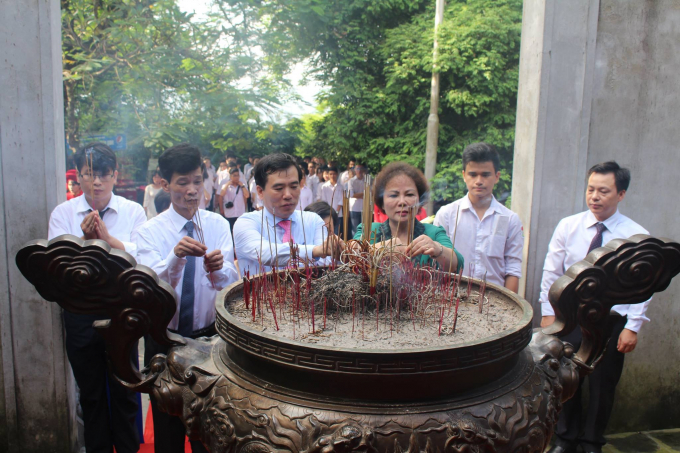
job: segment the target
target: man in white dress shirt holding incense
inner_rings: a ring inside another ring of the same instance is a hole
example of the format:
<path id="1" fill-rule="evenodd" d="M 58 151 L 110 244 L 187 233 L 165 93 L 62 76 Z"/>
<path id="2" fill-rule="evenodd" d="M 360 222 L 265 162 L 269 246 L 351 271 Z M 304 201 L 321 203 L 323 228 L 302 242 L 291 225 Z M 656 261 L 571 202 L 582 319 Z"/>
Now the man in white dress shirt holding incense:
<path id="1" fill-rule="evenodd" d="M 247 271 L 252 276 L 262 272 L 268 272 L 275 266 L 279 269 L 289 266 L 291 257 L 291 245 L 295 244 L 299 251 L 299 258 L 314 264 L 322 264 L 319 259 L 335 254 L 337 256 L 344 245 L 341 240 L 327 230 L 322 219 L 315 213 L 298 210 L 298 206 L 303 173 L 292 156 L 282 153 L 266 155 L 255 165 L 253 172 L 256 183 L 256 191 L 264 207 L 263 212 L 253 212 L 242 215 L 236 222 L 234 228 L 235 248 L 241 274 L 245 276 Z"/>
<path id="2" fill-rule="evenodd" d="M 562 219 L 556 228 L 550 243 L 544 266 L 540 298 L 543 318 L 540 326 L 545 327 L 555 322 L 555 315 L 548 299 L 548 293 L 551 286 L 572 265 L 585 258 L 588 253 L 614 239 L 627 238 L 636 234 L 649 234 L 644 228 L 618 211 L 618 205 L 624 198 L 630 182 L 630 172 L 611 161 L 593 166 L 588 173 L 586 200 L 589 210 Z M 593 373 L 588 377 L 590 396 L 585 420 L 581 424 L 581 385 L 573 398 L 565 403 L 560 414 L 556 430 L 557 440 L 550 453 L 574 453 L 580 443 L 586 453 L 601 452 L 606 441 L 604 434 L 613 407 L 615 390 L 623 369 L 624 354 L 633 351 L 637 343 L 637 333 L 643 324 L 649 320 L 645 315 L 649 301 L 638 304 L 613 306 L 612 310 L 623 316 L 613 329 L 612 336 L 601 361 Z M 561 339 L 574 345 L 577 351 L 583 335 L 579 327 Z"/>
<path id="3" fill-rule="evenodd" d="M 232 239 L 229 224 L 221 215 L 203 210 L 197 210 L 199 198 L 203 192 L 203 176 L 201 168 L 201 157 L 198 148 L 188 144 L 180 144 L 166 150 L 159 159 L 163 190 L 170 195 L 171 203 L 169 208 L 140 227 L 135 237 L 138 248 L 138 261 L 154 270 L 160 278 L 171 285 L 176 291 L 178 308 L 168 327 L 172 331 L 189 338 L 215 335 L 215 299 L 217 292 L 236 281 L 239 276 L 234 264 Z M 184 453 L 185 428 L 180 418 L 161 412 L 152 396 L 152 411 L 155 433 L 154 447 L 157 453 Z M 168 347 L 159 345 L 149 337 L 145 337 L 145 364 L 155 355 L 167 353 Z M 207 451 L 199 441 L 190 441 L 194 453 Z"/>

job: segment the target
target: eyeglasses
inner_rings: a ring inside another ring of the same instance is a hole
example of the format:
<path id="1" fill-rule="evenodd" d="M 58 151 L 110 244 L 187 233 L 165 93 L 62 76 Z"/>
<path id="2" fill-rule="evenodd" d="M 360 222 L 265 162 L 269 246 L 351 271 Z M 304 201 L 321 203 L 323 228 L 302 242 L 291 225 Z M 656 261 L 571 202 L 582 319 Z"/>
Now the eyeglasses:
<path id="1" fill-rule="evenodd" d="M 79 173 L 81 178 L 85 181 L 88 182 L 93 181 L 99 178 L 101 182 L 109 182 L 113 177 L 113 173 L 102 174 L 98 174 L 96 173 L 93 175 L 89 174 L 85 174 Z"/>

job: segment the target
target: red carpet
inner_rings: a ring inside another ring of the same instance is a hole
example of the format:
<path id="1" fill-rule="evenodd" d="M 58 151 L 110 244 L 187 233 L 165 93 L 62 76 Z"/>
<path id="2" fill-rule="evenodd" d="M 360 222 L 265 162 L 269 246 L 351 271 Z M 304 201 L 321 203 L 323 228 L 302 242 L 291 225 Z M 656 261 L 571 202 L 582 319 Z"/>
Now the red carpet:
<path id="1" fill-rule="evenodd" d="M 149 406 L 145 423 L 144 434 L 144 443 L 140 445 L 139 453 L 154 453 L 154 431 L 152 413 L 151 404 Z M 191 447 L 187 437 L 185 440 L 185 453 L 191 453 Z"/>

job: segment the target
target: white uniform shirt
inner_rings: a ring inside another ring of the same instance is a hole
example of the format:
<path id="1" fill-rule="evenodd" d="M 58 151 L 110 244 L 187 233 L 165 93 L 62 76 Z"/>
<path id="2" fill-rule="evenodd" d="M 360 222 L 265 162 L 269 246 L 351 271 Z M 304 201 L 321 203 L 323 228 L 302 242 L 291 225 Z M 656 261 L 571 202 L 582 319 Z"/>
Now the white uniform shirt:
<path id="1" fill-rule="evenodd" d="M 347 182 L 351 179 L 349 170 L 345 170 L 347 171 L 342 172 L 339 177 L 339 182 L 345 187 L 347 186 Z"/>
<path id="2" fill-rule="evenodd" d="M 307 176 L 306 180 L 306 184 L 310 189 L 313 195 L 313 201 L 318 201 L 319 193 L 319 180 L 318 176 L 314 175 L 310 176 Z"/>
<path id="3" fill-rule="evenodd" d="M 297 209 L 302 211 L 309 205 L 313 202 L 313 194 L 311 189 L 306 185 L 301 188 L 298 203 Z"/>
<path id="4" fill-rule="evenodd" d="M 555 230 L 550 242 L 544 265 L 541 286 L 540 301 L 543 316 L 554 316 L 554 311 L 548 299 L 548 292 L 553 283 L 566 272 L 569 267 L 585 258 L 591 243 L 596 233 L 595 224 L 599 222 L 589 210 L 565 218 L 560 221 Z M 617 210 L 615 214 L 603 222 L 607 228 L 603 233 L 602 246 L 614 239 L 621 238 L 625 239 L 637 234 L 649 234 L 647 230 L 629 218 L 621 214 Z M 643 303 L 616 305 L 611 309 L 628 318 L 625 328 L 638 333 L 642 325 L 650 320 L 645 314 L 651 299 Z"/>
<path id="5" fill-rule="evenodd" d="M 257 193 L 257 186 L 256 182 L 254 178 L 251 178 L 249 188 L 249 192 L 250 190 L 252 204 L 254 209 L 257 209 L 263 206 L 262 201 Z"/>
<path id="6" fill-rule="evenodd" d="M 113 194 L 106 207 L 107 211 L 102 218 L 110 235 L 122 242 L 126 252 L 137 258 L 137 247 L 132 238 L 133 232 L 146 222 L 146 215 L 141 205 Z M 79 237 L 83 237 L 83 232 L 80 226 L 85 217 L 91 209 L 84 195 L 72 199 L 58 205 L 51 214 L 49 223 L 48 240 L 64 234 L 70 234 Z"/>
<path id="7" fill-rule="evenodd" d="M 338 206 L 342 206 L 343 202 L 343 186 L 339 181 L 334 187 L 329 180 L 327 181 L 321 185 L 319 189 L 319 200 L 327 203 L 334 209 L 338 212 L 338 216 L 342 218 L 343 214 L 338 208 Z"/>
<path id="8" fill-rule="evenodd" d="M 138 249 L 138 262 L 152 268 L 162 280 L 170 284 L 175 290 L 178 308 L 168 327 L 174 330 L 178 327 L 183 276 L 187 259 L 177 257 L 174 252 L 174 248 L 187 233 L 185 226 L 188 220 L 177 213 L 172 205 L 167 210 L 147 222 L 139 228 L 133 238 L 136 242 Z M 208 211 L 200 210 L 200 217 L 204 232 L 203 233 L 208 252 L 220 249 L 224 260 L 223 269 L 211 273 L 215 288 L 213 288 L 210 278 L 204 268 L 202 257 L 196 257 L 194 280 L 194 305 L 193 330 L 196 331 L 209 326 L 215 321 L 215 299 L 217 292 L 234 282 L 239 278 L 233 259 L 233 247 L 229 224 L 222 216 Z M 195 228 L 193 237 L 197 239 Z"/>
<path id="9" fill-rule="evenodd" d="M 204 192 L 200 195 L 199 200 L 199 208 L 204 210 L 210 202 L 212 195 L 213 183 L 209 176 L 208 178 L 204 180 L 203 187 L 204 185 Z"/>
<path id="10" fill-rule="evenodd" d="M 283 243 L 284 230 L 278 223 L 282 218 L 274 216 L 264 207 L 264 226 L 262 211 L 248 213 L 238 218 L 234 226 L 234 238 L 239 267 L 243 276 L 247 270 L 251 276 L 260 273 L 258 258 L 260 254 L 265 273 L 270 271 L 276 262 L 278 269 L 286 268 L 290 260 L 290 243 Z M 313 261 L 312 252 L 314 246 L 322 244 L 324 239 L 328 238 L 328 232 L 322 219 L 315 213 L 295 210 L 289 218 L 291 222 L 291 236 L 299 248 L 299 255 L 301 259 L 306 258 Z"/>
<path id="11" fill-rule="evenodd" d="M 365 188 L 364 179 L 359 179 L 355 176 L 348 181 L 347 187 L 350 193 L 349 194 L 351 198 L 353 195 L 363 193 Z M 363 212 L 363 199 L 350 198 L 350 212 Z"/>
<path id="12" fill-rule="evenodd" d="M 156 196 L 163 190 L 160 186 L 157 190 L 152 184 L 148 184 L 145 189 L 145 193 L 143 203 L 143 207 L 146 208 L 147 216 L 148 219 L 155 217 L 157 214 L 154 201 Z"/>
<path id="13" fill-rule="evenodd" d="M 224 216 L 227 218 L 239 217 L 246 212 L 246 203 L 244 197 L 244 190 L 239 186 L 235 186 L 231 184 L 226 184 L 224 193 L 222 196 L 222 201 L 224 209 Z M 227 209 L 225 205 L 230 201 L 233 202 L 233 207 Z"/>
<path id="14" fill-rule="evenodd" d="M 245 163 L 243 173 L 245 178 L 244 182 L 245 181 L 249 180 L 252 174 L 254 167 L 252 164 L 248 163 Z"/>
<path id="15" fill-rule="evenodd" d="M 471 262 L 474 265 L 474 278 L 483 279 L 485 275 L 488 282 L 504 286 L 506 276 L 521 277 L 521 268 L 523 244 L 522 225 L 518 215 L 501 204 L 494 198 L 481 220 L 479 218 L 467 195 L 462 198 L 441 208 L 435 216 L 434 225 L 443 227 L 453 242 L 457 211 L 460 204 L 460 211 L 458 215 L 458 224 L 454 246 L 463 256 L 465 263 L 464 275 L 468 275 Z"/>
<path id="16" fill-rule="evenodd" d="M 211 164 L 211 166 L 206 168 L 206 170 L 208 174 L 208 178 L 213 185 L 216 177 L 216 171 L 215 167 Z"/>
<path id="17" fill-rule="evenodd" d="M 219 194 L 223 187 L 228 183 L 229 183 L 230 179 L 229 169 L 225 169 L 227 170 L 222 170 L 218 172 L 215 182 L 215 191 Z M 246 180 L 244 175 L 239 169 L 239 181 L 245 184 L 247 180 Z"/>

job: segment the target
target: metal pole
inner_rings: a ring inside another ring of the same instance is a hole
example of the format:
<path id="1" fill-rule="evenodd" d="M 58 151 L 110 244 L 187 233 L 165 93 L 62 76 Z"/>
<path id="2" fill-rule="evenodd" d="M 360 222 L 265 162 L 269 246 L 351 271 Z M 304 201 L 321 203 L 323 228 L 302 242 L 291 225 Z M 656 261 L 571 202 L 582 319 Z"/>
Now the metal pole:
<path id="1" fill-rule="evenodd" d="M 433 55 L 433 69 L 431 87 L 431 105 L 427 123 L 426 161 L 425 164 L 425 176 L 429 183 L 434 178 L 436 171 L 437 153 L 439 126 L 438 108 L 439 106 L 439 75 L 437 63 L 438 55 L 438 47 L 437 30 L 443 19 L 445 0 L 436 0 L 435 31 Z M 433 215 L 433 202 L 431 197 L 428 201 L 426 208 L 428 215 Z"/>

